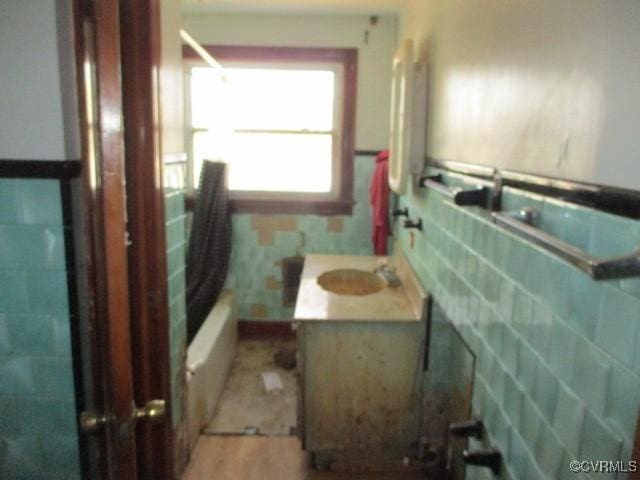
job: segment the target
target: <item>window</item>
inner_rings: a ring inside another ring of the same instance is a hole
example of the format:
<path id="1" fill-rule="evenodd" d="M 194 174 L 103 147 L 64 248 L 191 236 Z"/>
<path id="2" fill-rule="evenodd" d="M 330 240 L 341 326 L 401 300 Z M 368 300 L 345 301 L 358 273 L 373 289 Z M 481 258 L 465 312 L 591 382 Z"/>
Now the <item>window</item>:
<path id="1" fill-rule="evenodd" d="M 229 164 L 229 186 L 235 211 L 298 213 L 350 213 L 352 205 L 354 112 L 355 108 L 356 49 L 312 49 L 245 47 L 205 47 L 223 65 L 224 72 L 205 65 L 190 48 L 185 47 L 187 79 L 187 121 L 189 130 L 191 177 L 195 187 L 203 159 L 223 160 Z"/>

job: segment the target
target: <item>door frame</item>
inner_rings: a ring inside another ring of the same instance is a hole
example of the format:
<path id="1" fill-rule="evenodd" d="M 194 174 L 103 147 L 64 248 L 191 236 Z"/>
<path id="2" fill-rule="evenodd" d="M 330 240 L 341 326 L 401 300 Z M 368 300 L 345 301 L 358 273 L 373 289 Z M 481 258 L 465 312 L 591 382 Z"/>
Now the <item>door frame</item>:
<path id="1" fill-rule="evenodd" d="M 85 408 L 109 416 L 99 435 L 81 440 L 88 444 L 91 468 L 84 468 L 85 475 L 103 479 L 174 478 L 171 420 L 168 414 L 159 426 L 139 421 L 137 429 L 131 419 L 135 408 L 155 398 L 165 399 L 170 413 L 167 282 L 161 164 L 158 160 L 159 125 L 148 112 L 157 112 L 157 82 L 138 86 L 139 93 L 147 93 L 132 107 L 130 97 L 123 103 L 123 93 L 134 86 L 130 71 L 143 76 L 149 68 L 155 72 L 158 63 L 144 61 L 147 47 L 159 52 L 159 42 L 145 43 L 133 53 L 137 39 L 132 37 L 128 22 L 123 24 L 120 8 L 133 6 L 131 24 L 157 34 L 159 27 L 159 8 L 157 4 L 143 0 L 73 0 L 77 86 L 82 150 L 82 173 L 73 197 L 77 287 L 82 350 Z M 139 141 L 131 133 L 150 126 L 153 134 Z M 148 8 L 153 3 L 155 15 L 150 17 Z"/>

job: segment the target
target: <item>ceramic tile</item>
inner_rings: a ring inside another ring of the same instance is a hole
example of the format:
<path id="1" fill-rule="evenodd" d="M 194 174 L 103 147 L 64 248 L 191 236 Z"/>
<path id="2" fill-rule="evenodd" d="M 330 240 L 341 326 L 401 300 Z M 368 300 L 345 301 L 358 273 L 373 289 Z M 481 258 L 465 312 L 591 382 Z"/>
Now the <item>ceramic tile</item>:
<path id="1" fill-rule="evenodd" d="M 560 384 L 554 417 L 552 424 L 557 434 L 569 452 L 574 456 L 578 455 L 580 443 L 586 411 L 586 406 L 565 384 Z"/>
<path id="2" fill-rule="evenodd" d="M 515 478 L 525 478 L 528 466 L 531 462 L 530 456 L 530 452 L 522 438 L 515 429 L 512 429 L 510 433 L 510 446 L 509 455 L 505 458 L 507 458 L 510 466 L 513 471 Z"/>
<path id="3" fill-rule="evenodd" d="M 596 333 L 596 343 L 625 364 L 632 367 L 635 355 L 636 337 L 640 320 L 640 301 L 633 297 L 614 288 L 606 288 L 604 291 Z"/>
<path id="4" fill-rule="evenodd" d="M 67 436 L 55 435 L 55 442 L 42 442 L 41 449 L 44 464 L 54 471 L 61 474 L 76 473 L 80 470 L 78 443 L 77 439 L 71 436 Z"/>
<path id="5" fill-rule="evenodd" d="M 584 459 L 611 460 L 616 460 L 620 458 L 622 446 L 622 442 L 609 427 L 595 417 L 591 411 L 587 409 L 584 425 L 580 450 L 579 458 Z M 601 473 L 598 478 L 615 478 L 615 474 L 609 474 Z"/>
<path id="6" fill-rule="evenodd" d="M 575 271 L 570 274 L 568 291 L 569 301 L 569 307 L 568 320 L 577 330 L 588 338 L 594 339 L 598 320 L 602 295 L 602 288 L 601 284 L 593 280 L 587 275 L 579 271 Z"/>
<path id="7" fill-rule="evenodd" d="M 619 430 L 625 432 L 627 438 L 633 438 L 638 414 L 637 411 L 640 404 L 640 380 L 627 369 L 620 365 L 614 363 L 611 372 L 610 381 L 607 387 L 605 417 L 616 425 Z"/>
<path id="8" fill-rule="evenodd" d="M 486 383 L 482 376 L 476 372 L 475 374 L 473 387 L 472 394 L 472 410 L 473 414 L 477 417 L 482 417 L 484 410 L 484 401 L 485 395 Z"/>
<path id="9" fill-rule="evenodd" d="M 501 288 L 500 290 L 497 311 L 503 321 L 507 321 L 513 316 L 514 302 L 515 304 L 516 287 L 513 283 L 505 279 L 501 284 Z"/>
<path id="10" fill-rule="evenodd" d="M 495 447 L 499 448 L 503 456 L 508 457 L 510 451 L 511 425 L 504 411 L 498 406 L 496 408 L 496 413 L 491 422 L 486 426 L 490 433 L 492 442 Z"/>
<path id="11" fill-rule="evenodd" d="M 518 354 L 518 372 L 517 376 L 518 380 L 529 394 L 533 393 L 536 375 L 536 367 L 539 361 L 539 358 L 528 344 L 521 342 Z"/>
<path id="12" fill-rule="evenodd" d="M 534 303 L 530 332 L 530 342 L 538 354 L 545 358 L 547 358 L 550 348 L 553 320 L 553 313 L 550 307 L 542 301 Z"/>
<path id="13" fill-rule="evenodd" d="M 0 356 L 2 356 L 10 354 L 12 350 L 10 333 L 9 332 L 8 316 L 5 314 L 0 314 Z"/>
<path id="14" fill-rule="evenodd" d="M 518 288 L 514 294 L 513 316 L 511 320 L 511 323 L 514 329 L 522 336 L 529 337 L 533 312 L 534 303 L 530 295 L 523 290 Z"/>
<path id="15" fill-rule="evenodd" d="M 640 393 L 640 336 L 636 331 L 638 321 L 605 322 L 599 317 L 601 304 L 608 305 L 607 312 L 617 309 L 617 319 L 635 315 L 640 309 L 636 303 L 640 288 L 628 281 L 597 282 L 551 255 L 519 238 L 486 223 L 484 214 L 443 204 L 439 201 L 427 206 L 425 224 L 435 226 L 422 252 L 407 250 L 413 264 L 429 258 L 428 269 L 419 271 L 426 287 L 460 326 L 473 341 L 477 357 L 476 375 L 479 394 L 473 397 L 473 410 L 481 414 L 490 431 L 501 428 L 508 418 L 511 439 L 505 465 L 514 478 L 582 478 L 569 475 L 565 463 L 590 446 L 593 457 L 597 445 L 621 440 L 619 452 L 599 452 L 607 458 L 629 454 L 635 426 L 635 415 Z M 581 248 L 593 239 L 596 249 L 620 250 L 625 242 L 639 244 L 640 226 L 635 222 L 557 201 L 544 203 L 540 197 L 506 188 L 503 199 L 506 210 L 532 205 L 542 208 L 546 220 L 543 227 Z M 424 202 L 421 198 L 404 197 L 402 201 L 418 211 Z M 491 328 L 495 314 L 505 322 L 505 328 Z M 584 442 L 587 430 L 593 430 L 598 441 Z M 471 308 L 478 311 L 477 316 L 463 323 Z M 483 257 L 468 257 L 469 248 Z M 512 300 L 505 293 L 514 285 Z M 440 234 L 440 226 L 454 234 Z M 625 367 L 609 354 L 624 360 Z M 461 277 L 472 289 L 460 283 Z M 442 255 L 447 259 L 444 263 L 437 255 Z"/>
<path id="16" fill-rule="evenodd" d="M 490 315 L 485 322 L 481 323 L 479 327 L 479 330 L 488 344 L 496 354 L 500 354 L 502 347 L 502 343 L 503 331 L 505 327 L 504 323 L 490 310 Z"/>
<path id="17" fill-rule="evenodd" d="M 532 461 L 528 466 L 525 479 L 528 480 L 545 480 L 549 478 L 537 464 Z"/>
<path id="18" fill-rule="evenodd" d="M 536 372 L 533 392 L 532 397 L 547 420 L 551 420 L 553 417 L 557 398 L 558 386 L 558 381 L 552 371 L 542 362 L 538 362 Z"/>
<path id="19" fill-rule="evenodd" d="M 542 296 L 544 292 L 546 284 L 550 281 L 551 277 L 550 262 L 548 256 L 537 252 L 537 254 L 529 256 L 529 259 L 523 285 L 532 296 L 537 298 Z"/>
<path id="20" fill-rule="evenodd" d="M 28 311 L 27 282 L 25 273 L 20 271 L 0 271 L 0 292 L 3 292 L 0 296 L 0 312 L 11 313 L 24 313 Z"/>
<path id="21" fill-rule="evenodd" d="M 541 428 L 537 443 L 535 447 L 535 458 L 542 471 L 550 478 L 557 478 L 561 467 L 564 456 L 564 449 L 561 442 L 550 427 L 545 422 Z"/>
<path id="22" fill-rule="evenodd" d="M 35 394 L 36 390 L 33 375 L 32 359 L 28 357 L 0 357 L 0 376 L 3 380 L 0 384 L 0 394 L 11 395 L 24 395 Z"/>
<path id="23" fill-rule="evenodd" d="M 513 374 L 516 374 L 518 366 L 519 346 L 519 340 L 516 332 L 512 328 L 507 325 L 504 329 L 502 339 L 502 353 L 501 357 L 508 371 Z"/>
<path id="24" fill-rule="evenodd" d="M 525 443 L 532 446 L 537 444 L 537 440 L 540 433 L 541 427 L 544 421 L 541 413 L 530 397 L 523 396 L 520 420 L 519 421 L 519 432 Z"/>
<path id="25" fill-rule="evenodd" d="M 35 389 L 38 395 L 48 397 L 62 399 L 74 398 L 74 391 L 71 358 L 43 357 L 35 357 L 31 360 L 33 371 L 33 376 Z"/>
<path id="26" fill-rule="evenodd" d="M 179 191 L 173 191 L 164 195 L 165 203 L 165 216 L 167 220 L 173 219 L 178 217 L 184 214 L 184 196 L 183 192 Z"/>
<path id="27" fill-rule="evenodd" d="M 558 202 L 552 199 L 545 199 L 542 209 L 540 220 L 540 228 L 546 232 L 558 238 L 564 238 L 565 234 L 566 225 L 564 216 L 565 210 L 564 204 L 562 202 Z"/>
<path id="28" fill-rule="evenodd" d="M 630 253 L 637 248 L 640 238 L 635 233 L 632 224 L 628 220 L 613 215 L 602 213 L 598 213 L 594 215 L 589 244 L 589 252 L 597 256 L 604 257 L 612 257 L 621 256 Z"/>
<path id="29" fill-rule="evenodd" d="M 11 348 L 12 354 L 18 355 L 31 356 L 56 355 L 55 330 L 56 325 L 54 317 L 43 315 L 22 315 L 14 314 L 7 316 L 9 334 L 11 341 Z M 71 350 L 66 350 L 64 354 L 69 354 Z M 69 321 L 66 317 L 66 323 L 68 326 Z"/>
<path id="30" fill-rule="evenodd" d="M 592 219 L 592 215 L 584 209 L 570 206 L 566 206 L 563 215 L 563 220 L 565 227 L 562 238 L 566 242 L 582 250 L 588 251 L 591 226 Z"/>
<path id="31" fill-rule="evenodd" d="M 180 216 L 174 218 L 167 222 L 166 227 L 166 246 L 169 251 L 179 245 L 183 244 L 185 241 L 185 216 Z"/>
<path id="32" fill-rule="evenodd" d="M 605 404 L 607 399 L 607 391 L 611 367 L 609 359 L 595 346 L 583 338 L 578 338 L 573 374 L 571 385 L 574 390 L 589 406 L 592 409 L 600 414 L 604 411 Z"/>
<path id="33" fill-rule="evenodd" d="M 567 291 L 571 274 L 574 269 L 568 264 L 558 259 L 551 257 L 547 257 L 548 278 L 544 282 L 540 290 L 542 299 L 548 304 L 555 314 L 565 318 L 569 315 L 570 307 L 569 299 L 567 295 Z"/>
<path id="34" fill-rule="evenodd" d="M 68 301 L 67 280 L 67 276 L 66 272 L 60 271 L 29 271 L 27 274 L 27 284 L 29 312 L 37 314 L 49 314 L 56 313 L 68 315 L 69 311 Z"/>
<path id="35" fill-rule="evenodd" d="M 20 179 L 17 183 L 17 192 L 21 215 L 21 223 L 30 224 L 63 225 L 61 193 L 60 183 L 58 180 L 28 179 Z"/>
<path id="36" fill-rule="evenodd" d="M 38 226 L 0 225 L 0 269 L 18 270 L 31 269 L 65 269 L 64 240 L 62 227 L 49 227 L 45 228 Z"/>
<path id="37" fill-rule="evenodd" d="M 620 289 L 629 294 L 634 296 L 635 298 L 640 299 L 640 278 L 634 278 L 624 279 L 619 282 Z"/>
<path id="38" fill-rule="evenodd" d="M 508 260 L 506 268 L 506 272 L 509 277 L 520 284 L 524 284 L 528 274 L 528 266 L 531 249 L 527 247 L 522 240 L 513 238 L 510 247 L 508 254 Z"/>
<path id="39" fill-rule="evenodd" d="M 186 245 L 185 243 L 181 243 L 171 249 L 167 253 L 167 270 L 170 275 L 178 271 L 185 266 L 185 259 Z"/>
<path id="40" fill-rule="evenodd" d="M 524 394 L 514 378 L 507 374 L 505 381 L 503 404 L 504 409 L 510 421 L 514 428 L 520 428 L 520 421 L 522 417 L 523 399 Z"/>
<path id="41" fill-rule="evenodd" d="M 492 364 L 491 372 L 488 383 L 492 393 L 496 399 L 502 400 L 504 396 L 505 386 L 507 373 L 497 358 L 498 357 L 494 357 Z"/>
<path id="42" fill-rule="evenodd" d="M 551 367 L 556 373 L 558 377 L 566 382 L 570 382 L 572 377 L 573 367 L 577 345 L 577 337 L 573 330 L 568 327 L 564 322 L 555 316 L 552 321 L 550 336 L 550 346 L 547 359 Z"/>
<path id="43" fill-rule="evenodd" d="M 19 206 L 17 194 L 17 180 L 8 178 L 0 178 L 0 224 L 9 225 L 18 223 L 19 217 Z"/>

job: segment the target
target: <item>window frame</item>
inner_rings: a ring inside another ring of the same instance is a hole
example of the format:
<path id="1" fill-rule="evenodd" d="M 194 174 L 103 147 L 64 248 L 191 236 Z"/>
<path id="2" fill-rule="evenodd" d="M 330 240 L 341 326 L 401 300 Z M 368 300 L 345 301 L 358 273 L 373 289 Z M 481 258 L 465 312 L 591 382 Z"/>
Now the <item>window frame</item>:
<path id="1" fill-rule="evenodd" d="M 332 190 L 330 194 L 278 192 L 260 192 L 230 196 L 232 211 L 239 213 L 278 213 L 301 214 L 346 215 L 353 213 L 353 179 L 356 93 L 357 89 L 357 66 L 358 50 L 353 48 L 310 48 L 206 45 L 202 47 L 217 60 L 221 62 L 261 64 L 263 65 L 310 64 L 316 65 L 327 64 L 329 70 L 338 63 L 342 71 L 340 119 L 341 126 L 336 133 L 337 144 L 333 146 L 337 154 L 333 160 L 334 167 L 338 167 L 332 175 Z M 183 46 L 183 58 L 190 69 L 201 58 L 190 46 Z M 185 122 L 190 144 L 193 130 L 189 120 Z"/>

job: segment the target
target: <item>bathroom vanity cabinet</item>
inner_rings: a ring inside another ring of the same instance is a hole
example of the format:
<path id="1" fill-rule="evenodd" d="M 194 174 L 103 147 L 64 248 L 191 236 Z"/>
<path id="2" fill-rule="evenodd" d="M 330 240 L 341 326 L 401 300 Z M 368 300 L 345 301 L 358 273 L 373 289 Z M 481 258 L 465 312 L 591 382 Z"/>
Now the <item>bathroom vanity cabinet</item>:
<path id="1" fill-rule="evenodd" d="M 387 288 L 369 295 L 342 295 L 326 291 L 316 281 L 322 272 L 348 268 L 372 272 L 379 260 L 375 257 L 311 255 L 306 260 L 296 310 L 299 382 L 298 429 L 304 448 L 311 453 L 318 467 L 342 463 L 359 468 L 384 464 L 399 466 L 419 439 L 425 340 L 425 297 L 418 284 L 409 285 L 405 275 L 399 288 Z"/>

